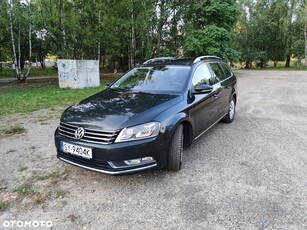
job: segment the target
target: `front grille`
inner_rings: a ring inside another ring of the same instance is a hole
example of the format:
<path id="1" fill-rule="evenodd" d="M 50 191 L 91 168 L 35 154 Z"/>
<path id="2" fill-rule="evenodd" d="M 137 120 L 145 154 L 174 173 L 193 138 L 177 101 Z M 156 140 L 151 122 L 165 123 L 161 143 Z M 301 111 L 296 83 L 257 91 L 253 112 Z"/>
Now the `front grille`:
<path id="1" fill-rule="evenodd" d="M 116 138 L 119 133 L 119 130 L 114 131 L 96 130 L 92 129 L 84 128 L 85 132 L 84 131 L 84 136 L 79 140 L 92 143 L 103 144 L 113 144 Z M 59 134 L 63 136 L 68 138 L 75 139 L 75 132 L 80 126 L 73 125 L 61 122 L 60 125 L 59 130 Z"/>

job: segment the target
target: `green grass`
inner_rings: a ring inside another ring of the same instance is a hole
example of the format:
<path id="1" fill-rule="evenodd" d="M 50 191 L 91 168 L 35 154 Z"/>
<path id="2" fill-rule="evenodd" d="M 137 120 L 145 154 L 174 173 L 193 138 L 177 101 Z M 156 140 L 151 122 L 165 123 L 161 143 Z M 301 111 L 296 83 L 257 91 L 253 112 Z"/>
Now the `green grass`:
<path id="1" fill-rule="evenodd" d="M 26 183 L 20 185 L 16 188 L 15 188 L 14 192 L 15 192 L 20 195 L 31 195 L 35 194 L 35 192 L 34 188 L 32 184 L 28 182 L 24 182 Z"/>
<path id="2" fill-rule="evenodd" d="M 25 166 L 25 164 L 19 164 L 18 167 L 17 171 L 21 172 L 27 170 L 28 168 L 29 167 Z"/>
<path id="3" fill-rule="evenodd" d="M 288 68 L 285 67 L 285 61 L 278 61 L 276 67 L 274 67 L 274 62 L 272 61 L 268 61 L 266 67 L 264 68 L 256 67 L 256 62 L 253 62 L 252 70 L 275 70 L 290 71 L 305 70 L 306 72 L 307 68 L 305 67 L 304 66 L 304 60 L 302 60 L 300 65 L 298 67 L 297 62 L 295 59 L 292 59 L 290 63 L 290 67 Z M 245 63 L 243 62 L 241 63 L 234 63 L 236 68 L 242 68 L 242 70 L 245 66 Z"/>
<path id="4" fill-rule="evenodd" d="M 8 135 L 21 134 L 26 132 L 25 128 L 17 124 L 18 125 L 14 125 L 8 128 L 5 128 L 2 130 L 4 134 Z"/>
<path id="5" fill-rule="evenodd" d="M 32 67 L 30 71 L 29 77 L 46 76 L 57 76 L 58 74 L 57 68 L 53 67 L 47 67 L 44 69 L 43 69 L 39 67 Z M 3 78 L 15 78 L 15 74 L 12 69 L 4 68 L 1 70 L 0 68 L 0 79 Z M 21 72 L 24 74 L 28 71 L 25 69 Z"/>
<path id="6" fill-rule="evenodd" d="M 0 200 L 0 212 L 4 211 L 8 206 L 8 203 L 7 202 L 2 200 L 1 198 Z"/>
<path id="7" fill-rule="evenodd" d="M 65 191 L 64 191 L 59 188 L 57 190 L 56 188 L 55 195 L 56 198 L 63 197 L 65 195 Z"/>
<path id="8" fill-rule="evenodd" d="M 48 179 L 55 180 L 57 179 L 59 175 L 58 175 L 57 171 L 51 171 L 49 174 L 40 176 L 37 177 L 38 180 L 46 180 Z"/>
<path id="9" fill-rule="evenodd" d="M 4 88 L 0 88 L 0 115 L 6 115 L 14 113 L 25 113 L 30 112 L 41 109 L 48 108 L 52 108 L 56 106 L 66 106 L 77 102 L 104 89 L 106 86 L 95 87 L 97 88 L 73 89 L 62 89 L 55 85 L 46 85 L 24 84 L 18 84 L 20 85 L 15 85 Z"/>

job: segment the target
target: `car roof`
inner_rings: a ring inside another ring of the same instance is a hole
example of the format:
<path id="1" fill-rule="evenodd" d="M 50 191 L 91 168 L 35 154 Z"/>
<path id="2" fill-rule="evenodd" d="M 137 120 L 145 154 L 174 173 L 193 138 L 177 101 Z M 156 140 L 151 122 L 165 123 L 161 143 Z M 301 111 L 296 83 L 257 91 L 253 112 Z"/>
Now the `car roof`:
<path id="1" fill-rule="evenodd" d="M 220 57 L 214 56 L 199 56 L 201 57 L 194 58 L 188 57 L 190 58 L 184 58 L 166 57 L 162 57 L 150 59 L 144 62 L 141 66 L 149 66 L 176 65 L 192 66 L 192 65 L 197 63 L 201 61 L 211 62 L 212 61 L 223 61 Z"/>

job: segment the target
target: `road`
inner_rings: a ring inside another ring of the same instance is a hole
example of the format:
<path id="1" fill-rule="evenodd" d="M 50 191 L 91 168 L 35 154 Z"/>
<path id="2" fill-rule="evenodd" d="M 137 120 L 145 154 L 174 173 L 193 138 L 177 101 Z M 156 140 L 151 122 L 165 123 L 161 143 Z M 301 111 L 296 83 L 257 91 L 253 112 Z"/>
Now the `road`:
<path id="1" fill-rule="evenodd" d="M 20 136 L 0 137 L 1 159 L 0 180 L 4 186 L 1 192 L 2 197 L 15 189 L 17 185 L 25 181 L 32 182 L 38 194 L 49 191 L 42 201 L 38 202 L 33 195 L 14 197 L 14 191 L 9 199 L 9 207 L 0 214 L 0 229 L 4 221 L 15 220 L 39 220 L 52 221 L 53 229 L 191 229 L 293 229 L 298 230 L 307 228 L 307 71 L 253 71 L 237 70 L 239 96 L 238 94 L 237 113 L 234 122 L 230 124 L 219 123 L 184 151 L 183 169 L 176 173 L 161 171 L 114 177 L 80 169 L 58 161 L 55 157 L 55 150 L 53 142 L 53 132 L 58 123 L 60 110 L 56 111 L 46 110 L 24 115 L 13 115 L 0 118 L 1 127 L 18 122 L 26 128 L 27 133 Z M 52 172 L 58 172 L 46 180 L 33 178 L 38 175 L 53 175 Z M 26 170 L 20 170 L 22 165 L 27 166 Z"/>

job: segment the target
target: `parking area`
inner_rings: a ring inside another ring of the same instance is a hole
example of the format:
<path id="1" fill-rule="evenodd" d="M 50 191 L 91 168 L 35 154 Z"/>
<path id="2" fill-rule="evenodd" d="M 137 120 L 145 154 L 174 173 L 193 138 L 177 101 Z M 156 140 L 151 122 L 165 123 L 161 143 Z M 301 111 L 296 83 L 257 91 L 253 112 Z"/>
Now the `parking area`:
<path id="1" fill-rule="evenodd" d="M 266 71 L 238 70 L 234 72 L 238 77 L 238 92 L 237 113 L 234 122 L 230 124 L 219 123 L 184 151 L 183 166 L 182 170 L 176 173 L 165 171 L 159 171 L 116 177 L 88 171 L 71 166 L 57 160 L 53 139 L 53 133 L 59 122 L 59 115 L 63 109 L 53 110 L 44 110 L 24 115 L 19 114 L 0 117 L 0 129 L 18 123 L 26 129 L 26 133 L 12 136 L 0 136 L 0 155 L 1 159 L 0 176 L 0 194 L 9 206 L 0 213 L 0 230 L 5 221 L 19 220 L 24 221 L 51 221 L 54 229 L 217 229 L 307 229 L 307 71 Z"/>

